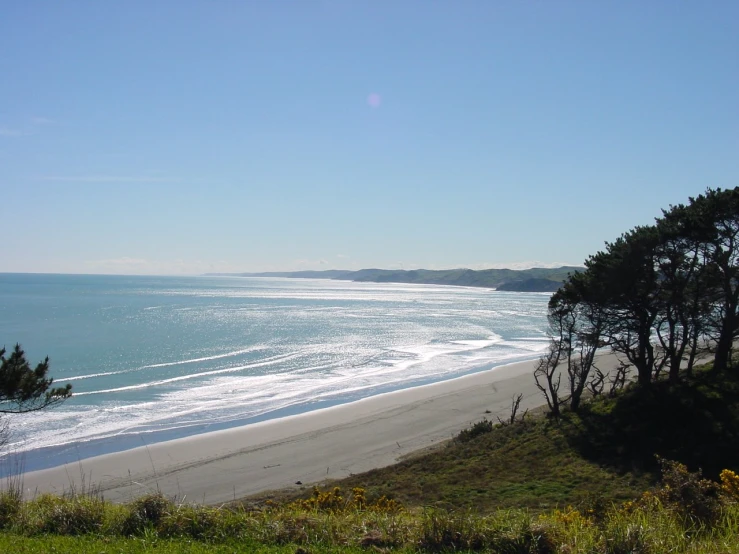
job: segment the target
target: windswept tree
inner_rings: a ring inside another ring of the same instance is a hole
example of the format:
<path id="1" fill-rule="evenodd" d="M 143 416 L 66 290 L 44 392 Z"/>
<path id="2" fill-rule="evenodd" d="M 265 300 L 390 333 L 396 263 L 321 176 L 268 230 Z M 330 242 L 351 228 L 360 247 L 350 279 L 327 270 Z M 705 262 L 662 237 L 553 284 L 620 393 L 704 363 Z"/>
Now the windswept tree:
<path id="1" fill-rule="evenodd" d="M 731 369 L 734 342 L 739 336 L 739 191 L 738 187 L 730 190 L 710 189 L 683 205 L 671 206 L 654 225 L 635 227 L 586 260 L 584 271 L 570 275 L 549 303 L 550 348 L 540 361 L 535 374 L 537 382 L 553 412 L 558 416 L 560 404 L 569 403 L 571 409 L 577 410 L 585 387 L 596 393 L 602 390 L 605 376 L 594 364 L 596 350 L 606 347 L 619 356 L 622 366 L 617 372 L 616 384 L 624 383 L 626 366 L 635 367 L 639 386 L 648 387 L 666 371 L 671 381 L 678 382 L 683 369 L 690 373 L 698 356 L 713 351 L 715 372 Z M 569 380 L 569 397 L 559 397 L 560 380 L 564 374 Z"/>
<path id="2" fill-rule="evenodd" d="M 598 283 L 601 292 L 593 301 L 598 304 L 603 313 L 606 342 L 614 352 L 622 354 L 636 370 L 638 382 L 644 386 L 649 386 L 654 372 L 661 362 L 660 355 L 651 339 L 658 312 L 656 299 L 658 290 L 658 276 L 655 266 L 655 253 L 658 237 L 654 226 L 636 228 L 624 234 L 612 243 L 608 243 L 605 251 L 598 253 L 587 260 L 585 274 L 593 282 Z"/>
<path id="3" fill-rule="evenodd" d="M 567 353 L 566 368 L 570 389 L 569 406 L 574 412 L 579 410 L 583 394 L 587 387 L 595 369 L 595 356 L 597 351 L 603 344 L 607 320 L 602 305 L 603 287 L 587 273 L 574 273 L 567 282 L 550 300 L 550 310 L 568 312 L 568 325 L 566 329 L 567 333 L 563 338 L 569 346 Z"/>
<path id="4" fill-rule="evenodd" d="M 588 385 L 591 374 L 594 369 L 595 354 L 601 344 L 605 321 L 598 302 L 593 299 L 597 297 L 599 288 L 586 274 L 578 273 L 571 276 L 562 288 L 555 293 L 550 300 L 548 317 L 550 337 L 550 345 L 546 353 L 540 360 L 535 371 L 535 377 L 537 385 L 544 395 L 554 417 L 559 417 L 560 405 L 566 405 L 575 412 L 579 409 L 582 396 Z M 567 377 L 569 395 L 561 396 L 559 391 L 563 375 Z"/>
<path id="5" fill-rule="evenodd" d="M 0 414 L 18 414 L 41 410 L 59 404 L 71 396 L 71 384 L 60 387 L 52 387 L 53 379 L 48 377 L 49 365 L 48 357 L 32 368 L 19 344 L 17 344 L 7 358 L 5 348 L 0 349 Z M 7 420 L 3 418 L 0 422 L 0 442 L 7 437 Z"/>
<path id="6" fill-rule="evenodd" d="M 656 251 L 656 260 L 659 279 L 659 288 L 656 299 L 658 304 L 658 317 L 655 323 L 655 332 L 664 356 L 663 360 L 671 382 L 678 382 L 681 368 L 685 367 L 686 373 L 691 374 L 697 356 L 705 350 L 703 340 L 707 326 L 707 317 L 711 313 L 714 295 L 711 291 L 712 287 L 708 281 L 709 269 L 704 245 L 690 230 L 689 218 L 684 206 L 673 208 L 657 221 L 659 240 Z"/>
<path id="7" fill-rule="evenodd" d="M 71 396 L 71 384 L 61 387 L 52 387 L 53 379 L 47 377 L 49 369 L 49 358 L 47 357 L 34 368 L 30 366 L 20 345 L 16 344 L 9 357 L 5 357 L 6 352 L 5 348 L 0 349 L 0 413 L 9 414 L 23 413 L 41 410 L 62 402 Z"/>
<path id="8" fill-rule="evenodd" d="M 664 219 L 674 224 L 677 222 L 683 226 L 683 233 L 699 245 L 704 262 L 702 277 L 706 312 L 704 313 L 705 331 L 715 346 L 714 371 L 722 371 L 730 368 L 734 340 L 739 336 L 739 187 L 732 189 L 709 189 L 703 194 L 691 199 L 687 206 L 680 205 L 665 213 Z"/>

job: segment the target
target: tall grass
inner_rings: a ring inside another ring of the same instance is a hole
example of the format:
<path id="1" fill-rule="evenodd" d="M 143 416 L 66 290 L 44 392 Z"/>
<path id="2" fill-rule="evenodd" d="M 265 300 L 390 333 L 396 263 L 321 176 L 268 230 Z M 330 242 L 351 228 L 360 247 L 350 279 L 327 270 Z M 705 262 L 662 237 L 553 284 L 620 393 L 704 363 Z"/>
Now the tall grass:
<path id="1" fill-rule="evenodd" d="M 448 511 L 429 508 L 409 511 L 377 501 L 369 502 L 355 490 L 341 503 L 335 502 L 341 491 L 318 492 L 326 503 L 276 505 L 260 510 L 178 504 L 158 494 L 149 495 L 124 505 L 111 504 L 94 495 L 41 496 L 29 501 L 22 501 L 17 490 L 0 492 L 0 509 L 4 515 L 0 537 L 38 538 L 51 544 L 61 536 L 76 536 L 88 542 L 93 537 L 126 543 L 127 539 L 146 542 L 187 540 L 207 545 L 246 543 L 262 548 L 277 548 L 290 545 L 305 551 L 355 549 L 432 552 L 481 551 L 508 554 L 609 554 L 682 552 L 700 554 L 739 554 L 739 507 L 731 498 L 724 498 L 717 517 L 709 522 L 691 518 L 660 498 L 659 492 L 645 495 L 640 501 L 610 506 L 602 511 L 568 508 L 537 514 L 522 510 L 500 510 L 488 515 L 480 515 L 472 511 Z"/>

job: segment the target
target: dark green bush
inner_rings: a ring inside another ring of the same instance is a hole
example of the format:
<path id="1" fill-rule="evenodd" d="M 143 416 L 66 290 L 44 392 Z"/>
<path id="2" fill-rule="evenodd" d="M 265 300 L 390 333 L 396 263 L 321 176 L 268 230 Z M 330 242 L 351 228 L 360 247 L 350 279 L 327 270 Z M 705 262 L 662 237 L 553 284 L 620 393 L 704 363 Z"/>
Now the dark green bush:
<path id="1" fill-rule="evenodd" d="M 471 428 L 462 430 L 456 438 L 460 442 L 468 442 L 481 435 L 492 432 L 494 424 L 486 419 L 483 419 L 482 421 L 475 423 Z"/>
<path id="2" fill-rule="evenodd" d="M 31 511 L 35 515 L 31 524 L 31 531 L 38 533 L 51 533 L 61 535 L 80 535 L 99 531 L 102 525 L 105 515 L 105 502 L 100 498 L 84 496 L 79 496 L 68 498 L 49 495 L 43 495 L 31 503 L 35 505 Z"/>
<path id="3" fill-rule="evenodd" d="M 173 513 L 176 507 L 173 502 L 167 499 L 160 493 L 153 493 L 137 499 L 127 506 L 131 510 L 123 524 L 123 533 L 126 535 L 132 535 L 139 534 L 147 528 L 158 528 L 160 523 L 166 515 Z"/>
<path id="4" fill-rule="evenodd" d="M 691 473 L 684 464 L 658 457 L 662 473 L 662 486 L 657 493 L 657 497 L 669 508 L 690 521 L 696 521 L 705 525 L 712 525 L 717 521 L 721 514 L 720 485 L 713 481 L 703 478 L 700 470 Z"/>
<path id="5" fill-rule="evenodd" d="M 22 504 L 22 495 L 20 491 L 16 489 L 10 489 L 6 491 L 0 492 L 0 529 L 6 529 L 12 526 L 21 510 Z"/>

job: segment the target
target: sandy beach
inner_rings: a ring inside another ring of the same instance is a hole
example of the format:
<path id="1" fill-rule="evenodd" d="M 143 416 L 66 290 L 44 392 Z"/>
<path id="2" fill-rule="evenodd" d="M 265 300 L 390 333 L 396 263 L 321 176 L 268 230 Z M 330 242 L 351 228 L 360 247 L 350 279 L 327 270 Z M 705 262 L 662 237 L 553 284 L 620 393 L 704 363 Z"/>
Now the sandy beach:
<path id="1" fill-rule="evenodd" d="M 123 502 L 157 489 L 166 495 L 185 501 L 216 504 L 263 491 L 293 487 L 339 478 L 392 464 L 407 454 L 450 438 L 463 429 L 484 418 L 505 417 L 509 414 L 512 396 L 522 393 L 521 411 L 541 405 L 545 401 L 533 382 L 534 361 L 507 365 L 451 380 L 376 396 L 351 403 L 298 415 L 161 443 L 87 459 L 60 467 L 26 473 L 23 477 L 24 490 L 29 497 L 45 492 L 59 493 L 92 485 L 101 490 L 106 499 Z"/>

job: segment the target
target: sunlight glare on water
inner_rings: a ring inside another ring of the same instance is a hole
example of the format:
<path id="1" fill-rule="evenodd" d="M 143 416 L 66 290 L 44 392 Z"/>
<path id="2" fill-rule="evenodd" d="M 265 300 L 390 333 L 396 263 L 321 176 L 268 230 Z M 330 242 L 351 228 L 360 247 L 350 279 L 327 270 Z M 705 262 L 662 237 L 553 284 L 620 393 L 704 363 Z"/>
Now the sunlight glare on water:
<path id="1" fill-rule="evenodd" d="M 0 275 L 0 335 L 6 343 L 21 342 L 32 363 L 48 355 L 56 382 L 72 382 L 74 397 L 58 408 L 18 417 L 13 423 L 16 431 L 11 448 L 26 450 L 32 463 L 34 451 L 74 450 L 77 456 L 118 450 L 150 442 L 311 410 L 384 392 L 450 378 L 510 362 L 537 357 L 546 346 L 546 294 L 497 292 L 485 289 L 423 285 L 383 284 L 322 280 L 192 277 L 187 278 L 39 275 Z"/>

